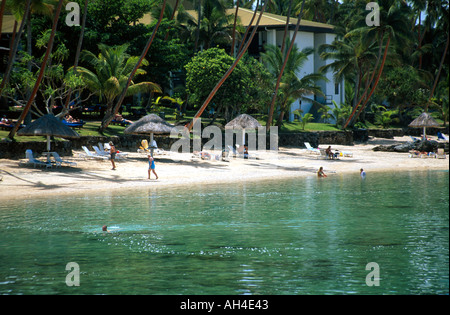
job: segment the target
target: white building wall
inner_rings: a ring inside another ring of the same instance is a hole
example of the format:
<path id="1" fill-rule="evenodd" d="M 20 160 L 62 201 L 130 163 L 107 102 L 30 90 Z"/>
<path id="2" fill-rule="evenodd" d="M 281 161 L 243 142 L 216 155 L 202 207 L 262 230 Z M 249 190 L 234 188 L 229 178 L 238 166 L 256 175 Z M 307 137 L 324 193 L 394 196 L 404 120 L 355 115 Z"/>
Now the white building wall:
<path id="1" fill-rule="evenodd" d="M 315 99 L 318 101 L 327 105 L 332 109 L 334 108 L 333 100 L 338 104 L 345 102 L 345 95 L 344 82 L 335 82 L 332 71 L 328 71 L 327 73 L 323 73 L 327 78 L 329 82 L 322 81 L 318 82 L 319 86 L 321 87 L 322 91 L 325 95 L 325 97 L 319 96 Z M 325 60 L 320 58 L 319 47 L 324 44 L 331 44 L 335 38 L 335 34 L 325 33 L 316 33 L 315 36 L 315 72 L 319 72 L 319 69 L 327 64 L 332 63 L 334 60 Z M 333 123 L 335 121 L 329 121 Z"/>
<path id="2" fill-rule="evenodd" d="M 320 58 L 320 55 L 318 51 L 319 47 L 324 44 L 331 44 L 335 38 L 335 34 L 327 33 L 317 33 L 300 31 L 297 35 L 295 42 L 299 50 L 309 47 L 315 48 L 315 52 L 308 57 L 308 61 L 304 65 L 300 72 L 297 74 L 300 78 L 308 74 L 319 72 L 319 68 L 323 66 L 327 63 L 331 63 L 331 60 L 326 61 Z M 327 82 L 324 81 L 316 82 L 321 88 L 326 97 L 317 96 L 316 100 L 333 108 L 332 99 L 338 104 L 345 102 L 344 86 L 343 82 L 339 82 L 337 89 L 334 81 L 332 71 L 325 74 L 329 81 Z M 267 44 L 281 46 L 284 34 L 284 30 L 267 30 L 260 35 L 260 45 L 264 45 Z M 291 111 L 288 116 L 290 121 L 294 121 L 294 116 L 293 112 L 298 109 L 302 110 L 304 114 L 309 112 L 313 106 L 312 102 L 296 100 L 291 107 Z M 290 38 L 292 38 L 294 31 L 289 31 Z M 314 99 L 314 95 L 309 95 L 307 98 Z"/>
<path id="3" fill-rule="evenodd" d="M 309 32 L 305 32 L 299 31 L 296 37 L 295 43 L 300 51 L 306 48 L 314 48 L 315 42 L 314 33 Z M 303 113 L 308 113 L 313 105 L 312 102 L 306 101 L 305 100 L 301 101 L 300 99 L 294 102 L 291 106 L 291 111 L 289 114 L 289 121 L 294 121 L 294 116 L 293 112 L 298 109 L 302 109 Z M 315 55 L 311 54 L 308 58 L 301 70 L 297 75 L 300 78 L 304 76 L 309 74 L 314 73 Z M 290 38 L 292 39 L 294 31 L 290 31 Z M 308 98 L 312 99 L 315 97 L 312 95 L 307 95 Z"/>

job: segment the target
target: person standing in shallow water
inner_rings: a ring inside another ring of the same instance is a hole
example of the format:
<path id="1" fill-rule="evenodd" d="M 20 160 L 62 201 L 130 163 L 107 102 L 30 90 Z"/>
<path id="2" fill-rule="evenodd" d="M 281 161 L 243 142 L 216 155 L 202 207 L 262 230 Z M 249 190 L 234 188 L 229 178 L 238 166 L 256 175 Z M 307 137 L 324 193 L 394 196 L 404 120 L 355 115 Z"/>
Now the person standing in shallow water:
<path id="1" fill-rule="evenodd" d="M 148 157 L 149 163 L 148 175 L 148 179 L 152 178 L 151 177 L 151 173 L 155 174 L 157 180 L 158 178 L 158 176 L 156 172 L 155 171 L 155 164 L 154 159 L 149 153 Z"/>
<path id="2" fill-rule="evenodd" d="M 366 177 L 366 173 L 361 167 L 360 171 L 360 175 L 362 179 L 365 179 Z"/>
<path id="3" fill-rule="evenodd" d="M 328 176 L 324 173 L 323 168 L 324 167 L 320 167 L 319 171 L 317 173 L 318 177 L 326 177 Z"/>

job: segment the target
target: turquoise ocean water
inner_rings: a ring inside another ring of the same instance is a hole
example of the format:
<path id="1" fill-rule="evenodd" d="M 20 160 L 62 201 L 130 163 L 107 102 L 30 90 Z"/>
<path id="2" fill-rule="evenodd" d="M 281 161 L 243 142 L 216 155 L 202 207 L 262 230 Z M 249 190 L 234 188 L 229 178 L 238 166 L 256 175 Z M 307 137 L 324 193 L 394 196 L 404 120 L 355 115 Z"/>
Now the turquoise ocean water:
<path id="1" fill-rule="evenodd" d="M 449 294 L 449 172 L 443 171 L 369 174 L 364 181 L 357 175 L 334 176 L 323 179 L 312 177 L 278 181 L 139 190 L 123 195 L 108 193 L 14 201 L 0 204 L 0 294 Z M 68 272 L 65 267 L 70 261 L 79 265 L 79 286 L 66 286 Z M 368 262 L 375 262 L 379 268 L 379 286 L 367 286 L 366 279 L 371 271 L 366 269 Z M 109 233 L 100 232 L 103 225 L 108 225 Z"/>

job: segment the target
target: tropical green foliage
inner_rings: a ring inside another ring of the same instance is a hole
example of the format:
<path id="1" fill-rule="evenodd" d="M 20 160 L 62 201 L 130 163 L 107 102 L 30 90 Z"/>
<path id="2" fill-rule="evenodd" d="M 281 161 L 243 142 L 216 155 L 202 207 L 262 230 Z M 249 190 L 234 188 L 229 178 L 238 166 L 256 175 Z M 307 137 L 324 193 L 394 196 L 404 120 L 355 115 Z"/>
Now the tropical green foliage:
<path id="1" fill-rule="evenodd" d="M 294 45 L 287 61 L 281 81 L 279 92 L 279 117 L 277 123 L 278 127 L 282 125 L 285 113 L 289 113 L 292 104 L 298 99 L 314 102 L 310 97 L 314 95 L 319 95 L 324 96 L 317 84 L 318 80 L 327 81 L 326 77 L 321 74 L 317 73 L 308 74 L 301 77 L 298 75 L 303 67 L 308 58 L 314 51 L 312 48 L 306 48 L 301 51 Z M 283 54 L 278 46 L 270 45 L 265 46 L 266 53 L 262 53 L 263 62 L 266 64 L 268 71 L 273 75 L 274 85 L 280 73 L 290 45 L 289 38 L 286 42 L 286 47 Z"/>
<path id="2" fill-rule="evenodd" d="M 448 15 L 449 1 L 397 0 L 379 0 L 381 26 L 366 26 L 366 0 L 305 0 L 304 19 L 335 25 L 336 40 L 316 51 L 328 64 L 319 70 L 333 72 L 335 82 L 345 81 L 346 99 L 344 103 L 318 107 L 322 111 L 318 117 L 342 127 L 364 123 L 367 118 L 381 126 L 390 126 L 398 121 L 405 126 L 417 112 L 425 110 L 436 112 L 445 124 L 448 120 L 448 87 L 449 65 L 448 38 L 449 34 Z M 127 76 L 136 62 L 136 56 L 140 55 L 155 26 L 155 22 L 162 0 L 89 0 L 83 47 L 85 51 L 78 77 L 70 69 L 74 64 L 75 54 L 81 27 L 71 27 L 59 22 L 54 50 L 33 110 L 37 113 L 52 109 L 51 105 L 61 102 L 69 87 L 80 92 L 85 86 L 84 98 L 95 92 L 110 109 L 122 89 Z M 170 73 L 178 72 L 181 81 L 186 77 L 186 90 L 181 92 L 183 100 L 187 99 L 188 106 L 200 105 L 233 61 L 230 45 L 235 34 L 238 47 L 246 26 L 237 21 L 238 27 L 233 31 L 235 1 L 215 0 L 179 0 L 168 3 L 160 29 L 135 79 L 140 78 L 131 86 L 129 94 L 170 89 Z M 242 112 L 267 114 L 274 88 L 274 78 L 279 73 L 283 58 L 279 48 L 266 46 L 260 60 L 247 56 L 242 59 L 212 101 L 217 113 L 228 119 Z M 19 22 L 25 21 L 20 46 L 24 51 L 11 57 L 11 83 L 4 79 L 5 87 L 0 93 L 19 104 L 24 104 L 40 68 L 57 0 L 31 0 L 30 14 L 24 16 L 26 0 L 7 0 L 7 11 L 13 13 Z M 312 51 L 295 49 L 289 59 L 277 96 L 277 113 L 279 126 L 294 100 L 321 95 L 316 83 L 324 78 L 318 74 L 298 75 L 304 61 Z M 271 0 L 266 8 L 268 13 L 297 16 L 303 0 Z M 252 8 L 257 2 L 253 0 L 239 0 L 240 8 Z M 154 17 L 152 23 L 141 24 L 142 18 L 151 13 Z M 84 9 L 85 0 L 74 0 Z M 383 104 L 384 108 L 377 108 L 371 104 Z M 183 5 L 195 11 L 186 11 Z M 61 21 L 66 13 L 62 10 Z"/>
<path id="3" fill-rule="evenodd" d="M 305 130 L 305 128 L 306 124 L 313 120 L 314 118 L 314 117 L 311 113 L 308 113 L 304 114 L 302 118 L 300 123 L 303 130 Z"/>
<path id="4" fill-rule="evenodd" d="M 389 128 L 392 123 L 399 122 L 398 118 L 394 118 L 393 116 L 397 115 L 399 111 L 395 110 L 387 110 L 379 112 L 378 112 L 375 117 L 375 124 L 380 125 L 384 128 Z"/>
<path id="5" fill-rule="evenodd" d="M 230 120 L 235 115 L 240 112 L 242 108 L 258 106 L 259 101 L 258 97 L 262 94 L 257 85 L 258 82 L 264 81 L 264 69 L 260 67 L 254 67 L 256 63 L 244 60 L 243 62 L 239 63 L 233 72 L 216 94 L 212 101 L 210 106 L 214 107 L 216 112 L 223 114 L 226 120 Z M 204 101 L 216 84 L 233 63 L 234 59 L 222 49 L 218 48 L 211 48 L 197 54 L 186 66 L 186 84 L 187 90 L 190 96 L 189 101 L 190 104 L 199 105 Z M 258 74 L 260 79 L 255 80 Z"/>
<path id="6" fill-rule="evenodd" d="M 129 77 L 139 58 L 130 56 L 126 52 L 129 45 L 123 45 L 114 47 L 110 47 L 100 43 L 98 46 L 100 53 L 97 55 L 88 51 L 83 52 L 82 59 L 90 68 L 78 67 L 77 71 L 83 80 L 88 89 L 98 96 L 100 101 L 105 100 L 107 108 L 105 113 L 111 113 L 114 104 L 114 100 L 122 93 Z M 139 93 L 154 92 L 161 92 L 160 88 L 157 84 L 150 82 L 133 83 L 126 92 L 128 96 Z M 135 76 L 142 75 L 146 73 L 144 69 L 138 69 Z M 143 65 L 148 65 L 148 62 L 144 60 Z"/>

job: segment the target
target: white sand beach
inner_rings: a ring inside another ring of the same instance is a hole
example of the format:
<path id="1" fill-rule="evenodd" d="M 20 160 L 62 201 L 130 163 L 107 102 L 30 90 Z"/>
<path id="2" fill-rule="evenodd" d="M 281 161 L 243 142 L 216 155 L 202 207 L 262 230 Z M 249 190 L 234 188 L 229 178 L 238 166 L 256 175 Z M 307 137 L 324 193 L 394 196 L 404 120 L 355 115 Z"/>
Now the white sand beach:
<path id="1" fill-rule="evenodd" d="M 410 141 L 410 137 L 399 137 L 392 139 L 371 138 L 367 143 L 351 146 L 331 145 L 333 150 L 353 152 L 353 157 L 342 157 L 338 160 L 327 160 L 310 153 L 305 149 L 281 147 L 278 154 L 268 153 L 258 155 L 258 159 L 248 159 L 235 158 L 228 161 L 210 161 L 192 157 L 192 154 L 183 154 L 175 153 L 164 155 L 155 155 L 156 169 L 159 179 L 155 180 L 154 174 L 148 181 L 148 162 L 145 154 L 131 151 L 126 159 L 117 161 L 117 170 L 111 170 L 111 161 L 86 160 L 79 156 L 83 151 L 74 151 L 73 157 L 63 159 L 76 162 L 78 166 L 65 166 L 49 169 L 30 166 L 20 166 L 18 160 L 0 160 L 0 199 L 25 198 L 34 198 L 51 195 L 72 194 L 88 194 L 103 190 L 111 191 L 128 189 L 173 187 L 179 185 L 212 184 L 248 181 L 274 180 L 307 176 L 314 176 L 321 165 L 328 177 L 351 173 L 358 177 L 360 168 L 364 168 L 367 173 L 391 171 L 448 170 L 449 166 L 448 154 L 445 159 L 429 158 L 410 158 L 408 153 L 374 152 L 373 148 L 378 145 L 398 144 Z M 328 144 L 321 144 L 320 148 L 327 148 Z"/>

